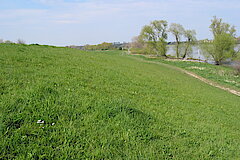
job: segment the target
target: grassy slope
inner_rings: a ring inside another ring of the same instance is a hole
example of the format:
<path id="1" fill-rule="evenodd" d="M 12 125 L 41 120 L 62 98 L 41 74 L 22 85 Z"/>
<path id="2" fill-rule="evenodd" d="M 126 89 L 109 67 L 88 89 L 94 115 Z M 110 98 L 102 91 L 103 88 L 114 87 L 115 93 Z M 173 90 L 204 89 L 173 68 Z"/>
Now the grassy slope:
<path id="1" fill-rule="evenodd" d="M 55 48 L 38 46 L 0 45 L 0 158 L 33 159 L 43 158 L 69 159 L 92 158 L 99 159 L 103 158 L 110 159 L 141 159 L 145 158 L 152 159 L 170 158 L 183 159 L 197 159 L 202 158 L 231 159 L 240 157 L 240 151 L 239 98 L 224 91 L 207 85 L 182 73 L 154 64 L 144 63 L 120 54 L 111 52 L 83 52 L 76 50 L 64 48 Z M 40 119 L 44 120 L 46 124 L 40 125 L 35 122 Z M 51 123 L 56 123 L 52 127 Z"/>
<path id="2" fill-rule="evenodd" d="M 183 61 L 171 61 L 165 60 L 161 58 L 148 58 L 144 56 L 140 55 L 141 56 L 137 56 L 133 55 L 136 57 L 147 60 L 154 61 L 158 61 L 162 63 L 168 64 L 196 73 L 196 74 L 208 79 L 216 82 L 227 87 L 234 88 L 232 89 L 240 90 L 240 76 L 235 74 L 237 73 L 235 71 L 232 67 L 224 66 L 219 66 L 206 63 L 193 62 L 187 61 L 189 62 Z"/>

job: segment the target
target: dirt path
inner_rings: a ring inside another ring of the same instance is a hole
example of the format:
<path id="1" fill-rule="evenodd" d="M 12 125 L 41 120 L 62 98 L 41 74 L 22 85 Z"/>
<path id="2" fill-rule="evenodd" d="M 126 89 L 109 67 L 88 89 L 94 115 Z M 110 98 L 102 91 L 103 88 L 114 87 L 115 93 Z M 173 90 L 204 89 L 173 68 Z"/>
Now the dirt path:
<path id="1" fill-rule="evenodd" d="M 240 96 L 240 92 L 236 90 L 229 88 L 223 86 L 211 81 L 196 74 L 191 72 L 177 67 L 167 64 L 166 64 L 159 62 L 149 61 L 134 57 L 132 58 L 139 60 L 143 62 L 151 63 L 160 65 L 173 69 L 180 71 L 186 74 L 188 74 L 188 75 L 200 80 L 205 83 L 215 87 L 229 92 L 235 95 Z"/>
<path id="2" fill-rule="evenodd" d="M 202 81 L 205 83 L 206 83 L 217 88 L 219 88 L 223 90 L 227 91 L 238 96 L 240 96 L 240 92 L 236 91 L 236 90 L 225 87 L 218 84 L 202 77 L 191 72 L 184 70 L 182 70 L 183 72 L 189 75 Z"/>

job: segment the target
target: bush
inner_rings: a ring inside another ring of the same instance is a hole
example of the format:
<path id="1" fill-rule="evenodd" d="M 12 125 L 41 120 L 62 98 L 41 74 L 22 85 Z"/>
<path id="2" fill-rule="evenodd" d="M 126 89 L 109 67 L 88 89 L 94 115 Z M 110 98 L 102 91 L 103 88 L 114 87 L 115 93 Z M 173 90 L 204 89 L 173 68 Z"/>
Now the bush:
<path id="1" fill-rule="evenodd" d="M 3 43 L 10 44 L 14 43 L 13 42 L 9 40 L 7 40 Z"/>

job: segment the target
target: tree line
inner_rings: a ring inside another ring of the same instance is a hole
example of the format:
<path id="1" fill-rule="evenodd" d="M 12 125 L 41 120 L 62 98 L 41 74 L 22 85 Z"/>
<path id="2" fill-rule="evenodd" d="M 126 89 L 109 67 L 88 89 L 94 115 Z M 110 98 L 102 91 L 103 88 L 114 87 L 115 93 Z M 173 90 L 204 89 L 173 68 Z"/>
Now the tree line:
<path id="1" fill-rule="evenodd" d="M 213 41 L 204 41 L 198 42 L 196 36 L 196 31 L 189 29 L 185 29 L 181 24 L 173 23 L 168 26 L 168 22 L 164 20 L 158 20 L 152 21 L 149 25 L 145 25 L 138 36 L 133 38 L 132 49 L 136 49 L 137 51 L 141 51 L 141 53 L 148 54 L 152 54 L 164 57 L 169 57 L 166 54 L 168 49 L 167 45 L 168 45 L 167 41 L 169 33 L 174 37 L 175 41 L 174 50 L 175 50 L 175 54 L 177 58 L 186 58 L 188 54 L 192 53 L 192 46 L 197 45 L 200 47 L 202 52 L 206 55 L 212 57 L 216 65 L 221 64 L 223 60 L 236 58 L 240 51 L 236 51 L 235 48 L 237 43 L 236 32 L 235 26 L 225 23 L 222 19 L 215 16 L 211 21 L 211 25 L 209 27 L 213 35 Z"/>
<path id="2" fill-rule="evenodd" d="M 114 43 L 103 42 L 103 43 L 95 45 L 84 45 L 82 48 L 85 50 L 123 50 L 127 48 L 128 48 L 128 43 L 120 43 L 120 42 L 116 44 Z"/>
<path id="3" fill-rule="evenodd" d="M 6 40 L 0 39 L 0 43 L 11 44 L 16 43 L 9 40 Z M 26 43 L 23 39 L 19 39 L 15 42 L 18 44 L 26 44 Z"/>
<path id="4" fill-rule="evenodd" d="M 103 42 L 103 43 L 95 45 L 86 45 L 84 46 L 85 50 L 109 50 L 114 49 L 114 47 L 112 43 Z"/>

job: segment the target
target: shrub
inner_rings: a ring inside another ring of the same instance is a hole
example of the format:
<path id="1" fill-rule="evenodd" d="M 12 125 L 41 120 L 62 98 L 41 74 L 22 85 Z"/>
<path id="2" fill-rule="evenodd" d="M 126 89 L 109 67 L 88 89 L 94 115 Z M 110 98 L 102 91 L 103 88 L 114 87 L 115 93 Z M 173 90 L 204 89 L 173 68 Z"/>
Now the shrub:
<path id="1" fill-rule="evenodd" d="M 9 40 L 7 40 L 3 43 L 10 44 L 14 43 L 13 42 Z"/>

